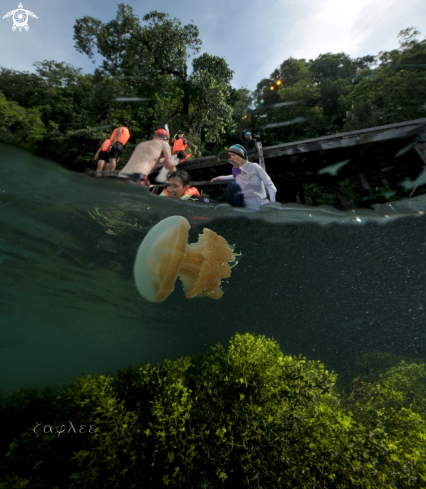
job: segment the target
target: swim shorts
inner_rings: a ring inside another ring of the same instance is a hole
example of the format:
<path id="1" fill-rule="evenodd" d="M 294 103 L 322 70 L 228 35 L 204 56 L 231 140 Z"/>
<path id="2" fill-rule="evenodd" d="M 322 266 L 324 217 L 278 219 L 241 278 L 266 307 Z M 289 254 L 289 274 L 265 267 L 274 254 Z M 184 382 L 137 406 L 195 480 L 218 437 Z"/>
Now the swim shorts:
<path id="1" fill-rule="evenodd" d="M 106 178 L 112 178 L 124 181 L 128 181 L 143 185 L 148 188 L 151 186 L 150 182 L 147 175 L 140 173 L 121 173 L 121 176 L 119 171 L 109 171 L 98 172 L 92 171 L 87 173 L 89 174 L 87 175 Z"/>
<path id="2" fill-rule="evenodd" d="M 149 188 L 151 184 L 150 183 L 148 176 L 142 173 L 124 173 L 118 178 L 122 178 L 130 180 L 138 183 Z"/>
<path id="3" fill-rule="evenodd" d="M 99 160 L 102 160 L 108 163 L 109 161 L 110 153 L 109 153 L 105 151 L 101 151 L 99 155 Z"/>
<path id="4" fill-rule="evenodd" d="M 112 147 L 110 152 L 109 154 L 109 158 L 116 159 L 118 159 L 121 155 L 123 151 L 123 146 L 120 142 L 116 142 Z"/>

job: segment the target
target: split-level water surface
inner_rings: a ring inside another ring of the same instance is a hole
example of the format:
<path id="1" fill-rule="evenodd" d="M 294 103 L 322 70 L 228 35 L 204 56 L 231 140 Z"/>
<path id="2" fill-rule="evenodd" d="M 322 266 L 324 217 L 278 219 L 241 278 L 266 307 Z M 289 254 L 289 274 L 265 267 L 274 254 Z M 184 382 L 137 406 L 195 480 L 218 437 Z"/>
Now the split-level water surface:
<path id="1" fill-rule="evenodd" d="M 351 376 L 357 359 L 370 352 L 386 352 L 426 361 L 426 198 L 421 196 L 398 204 L 381 206 L 376 211 L 341 212 L 331 207 L 313 208 L 295 205 L 269 205 L 256 212 L 232 209 L 224 203 L 218 206 L 179 202 L 168 198 L 151 196 L 145 188 L 130 184 L 78 175 L 17 148 L 2 145 L 0 165 L 0 390 L 6 393 L 19 387 L 64 384 L 82 373 L 103 373 L 147 361 L 151 363 L 208 350 L 218 342 L 226 343 L 236 332 L 262 334 L 277 340 L 284 352 L 322 361 L 343 378 Z M 206 298 L 186 299 L 178 280 L 174 291 L 164 303 L 149 303 L 139 295 L 134 284 L 133 265 L 138 247 L 151 227 L 170 215 L 184 215 L 192 225 L 188 240 L 193 243 L 204 227 L 208 227 L 226 239 L 242 255 L 229 280 L 222 285 L 224 295 L 219 301 Z"/>

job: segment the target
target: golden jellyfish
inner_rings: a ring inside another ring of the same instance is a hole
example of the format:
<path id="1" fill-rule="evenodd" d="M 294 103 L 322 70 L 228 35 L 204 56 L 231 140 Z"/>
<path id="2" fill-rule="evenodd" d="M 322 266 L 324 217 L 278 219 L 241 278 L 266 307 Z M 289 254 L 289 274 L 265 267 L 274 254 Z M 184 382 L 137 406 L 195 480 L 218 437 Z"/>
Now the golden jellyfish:
<path id="1" fill-rule="evenodd" d="M 183 281 L 185 295 L 188 299 L 200 296 L 204 296 L 214 299 L 221 299 L 223 292 L 220 287 L 222 279 L 230 278 L 231 272 L 230 262 L 234 262 L 238 254 L 234 252 L 225 239 L 210 229 L 204 228 L 196 243 L 188 244 L 188 232 L 191 226 L 186 218 L 179 216 L 171 216 L 161 221 L 150 230 L 141 244 L 138 250 L 134 266 L 134 273 L 136 286 L 140 294 L 147 300 L 151 302 L 162 302 L 169 296 L 174 289 L 177 276 Z"/>

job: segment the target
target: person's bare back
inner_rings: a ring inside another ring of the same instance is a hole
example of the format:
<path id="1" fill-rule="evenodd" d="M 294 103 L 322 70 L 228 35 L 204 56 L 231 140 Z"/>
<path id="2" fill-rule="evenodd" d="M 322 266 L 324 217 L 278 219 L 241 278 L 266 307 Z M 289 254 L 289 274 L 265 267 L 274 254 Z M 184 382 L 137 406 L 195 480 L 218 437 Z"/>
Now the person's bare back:
<path id="1" fill-rule="evenodd" d="M 173 162 L 170 147 L 167 141 L 165 141 L 155 136 L 152 140 L 140 143 L 135 149 L 128 162 L 120 172 L 119 175 L 133 173 L 137 173 L 145 175 L 149 175 L 164 158 L 165 166 L 166 169 L 174 169 L 175 165 Z"/>

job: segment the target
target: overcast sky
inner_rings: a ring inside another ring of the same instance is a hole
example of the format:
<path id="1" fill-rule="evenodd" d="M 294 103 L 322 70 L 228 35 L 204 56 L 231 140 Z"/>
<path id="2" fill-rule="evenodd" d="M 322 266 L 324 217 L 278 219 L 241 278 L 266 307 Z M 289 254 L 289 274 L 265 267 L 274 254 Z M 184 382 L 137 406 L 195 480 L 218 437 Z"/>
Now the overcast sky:
<path id="1" fill-rule="evenodd" d="M 260 80 L 267 77 L 281 62 L 290 57 L 312 59 L 325 52 L 345 52 L 353 57 L 357 57 L 393 49 L 398 47 L 397 35 L 400 30 L 414 25 L 422 33 L 421 38 L 426 37 L 426 0 L 254 0 L 250 2 L 238 0 L 214 0 L 210 2 L 191 0 L 161 0 L 128 1 L 139 17 L 153 10 L 164 12 L 186 24 L 193 20 L 199 29 L 203 52 L 224 57 L 235 74 L 232 84 L 237 88 L 245 86 L 252 90 Z M 23 8 L 36 14 L 39 19 L 29 18 L 29 31 L 12 31 L 12 17 L 1 19 L 0 30 L 0 65 L 11 69 L 34 71 L 32 64 L 37 61 L 48 60 L 64 61 L 91 73 L 95 65 L 84 55 L 78 53 L 74 48 L 73 27 L 75 20 L 84 16 L 92 16 L 106 22 L 115 17 L 118 2 L 110 0 L 0 0 L 2 10 L 0 17 L 18 8 L 19 1 L 23 3 Z"/>

